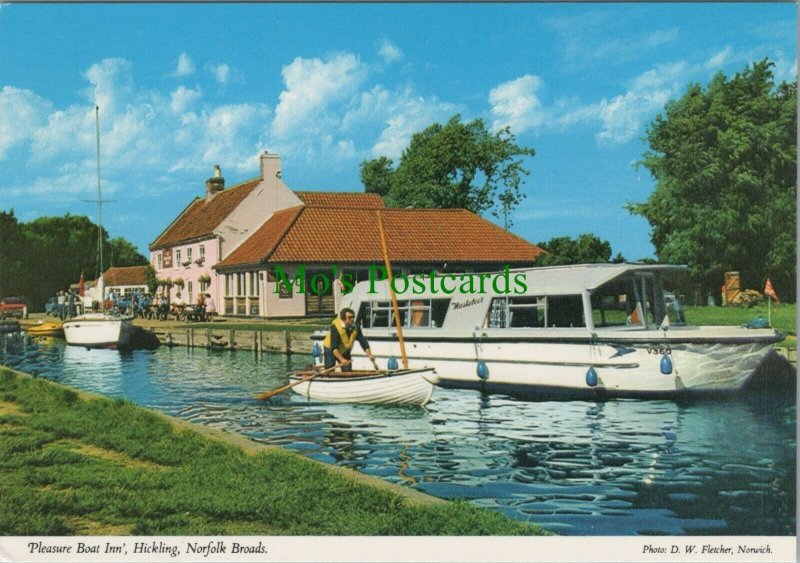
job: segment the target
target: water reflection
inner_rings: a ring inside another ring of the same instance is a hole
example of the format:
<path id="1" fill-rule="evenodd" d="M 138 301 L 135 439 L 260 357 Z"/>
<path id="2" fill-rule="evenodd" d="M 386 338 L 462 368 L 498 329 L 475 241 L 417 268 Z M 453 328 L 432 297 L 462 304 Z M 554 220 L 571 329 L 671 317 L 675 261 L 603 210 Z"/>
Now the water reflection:
<path id="1" fill-rule="evenodd" d="M 263 403 L 253 398 L 258 392 L 285 384 L 287 370 L 306 364 L 307 358 L 178 348 L 126 353 L 76 348 L 24 338 L 6 339 L 0 342 L 0 361 L 72 386 L 125 398 L 187 420 L 236 432 L 265 443 L 277 444 L 322 461 L 342 465 L 441 497 L 462 498 L 521 520 L 536 522 L 562 534 L 795 534 L 795 405 L 767 397 L 756 401 L 692 402 L 618 400 L 605 402 L 530 402 L 470 391 L 437 389 L 428 408 L 318 404 L 288 393 Z"/>

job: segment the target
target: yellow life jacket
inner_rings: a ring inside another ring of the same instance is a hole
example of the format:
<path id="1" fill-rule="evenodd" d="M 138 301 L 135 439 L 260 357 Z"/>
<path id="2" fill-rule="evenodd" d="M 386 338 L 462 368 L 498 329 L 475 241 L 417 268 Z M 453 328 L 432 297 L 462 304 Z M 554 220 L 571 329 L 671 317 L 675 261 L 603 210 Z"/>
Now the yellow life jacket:
<path id="1" fill-rule="evenodd" d="M 347 354 L 352 348 L 356 340 L 358 329 L 354 324 L 351 334 L 348 336 L 344 321 L 337 317 L 331 324 L 338 332 L 340 336 L 338 350 L 343 354 Z M 323 341 L 323 346 L 329 349 L 331 348 L 331 335 L 330 330 Z"/>

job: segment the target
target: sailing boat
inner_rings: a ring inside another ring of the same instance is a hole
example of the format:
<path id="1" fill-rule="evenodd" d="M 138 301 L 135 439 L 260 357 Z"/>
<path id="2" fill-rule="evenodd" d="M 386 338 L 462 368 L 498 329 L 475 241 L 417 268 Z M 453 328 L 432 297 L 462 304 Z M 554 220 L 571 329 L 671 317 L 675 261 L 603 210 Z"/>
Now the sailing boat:
<path id="1" fill-rule="evenodd" d="M 104 291 L 102 239 L 102 196 L 100 178 L 100 142 L 99 119 L 99 106 L 96 106 L 97 169 L 98 211 L 99 253 L 100 277 L 98 283 L 101 311 L 83 314 L 67 320 L 63 324 L 64 333 L 67 344 L 89 348 L 124 348 L 130 344 L 133 333 L 132 317 L 122 316 L 115 312 L 103 310 L 105 295 Z"/>

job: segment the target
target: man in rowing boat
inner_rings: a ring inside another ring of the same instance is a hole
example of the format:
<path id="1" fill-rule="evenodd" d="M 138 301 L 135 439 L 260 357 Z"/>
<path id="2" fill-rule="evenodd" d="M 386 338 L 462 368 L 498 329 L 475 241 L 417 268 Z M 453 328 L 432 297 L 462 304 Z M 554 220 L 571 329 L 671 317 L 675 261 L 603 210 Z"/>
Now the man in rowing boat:
<path id="1" fill-rule="evenodd" d="M 331 323 L 331 329 L 323 341 L 324 351 L 324 360 L 326 369 L 334 367 L 337 362 L 341 364 L 351 359 L 351 353 L 354 345 L 357 340 L 370 360 L 374 362 L 374 356 L 371 352 L 369 344 L 359 326 L 354 323 L 355 313 L 351 308 L 343 308 L 336 319 Z M 352 371 L 352 363 L 342 366 L 342 371 Z"/>

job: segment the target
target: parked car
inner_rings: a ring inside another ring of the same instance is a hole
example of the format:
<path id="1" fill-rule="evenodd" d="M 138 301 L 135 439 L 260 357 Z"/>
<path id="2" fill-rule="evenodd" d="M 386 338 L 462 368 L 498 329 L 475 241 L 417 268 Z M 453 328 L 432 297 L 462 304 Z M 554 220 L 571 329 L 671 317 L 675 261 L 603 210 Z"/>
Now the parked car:
<path id="1" fill-rule="evenodd" d="M 9 317 L 15 317 L 23 319 L 28 319 L 28 308 L 30 304 L 26 299 L 19 297 L 6 297 L 1 299 L 0 300 L 0 320 Z"/>

